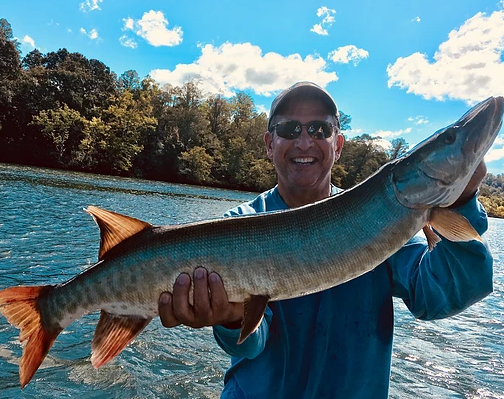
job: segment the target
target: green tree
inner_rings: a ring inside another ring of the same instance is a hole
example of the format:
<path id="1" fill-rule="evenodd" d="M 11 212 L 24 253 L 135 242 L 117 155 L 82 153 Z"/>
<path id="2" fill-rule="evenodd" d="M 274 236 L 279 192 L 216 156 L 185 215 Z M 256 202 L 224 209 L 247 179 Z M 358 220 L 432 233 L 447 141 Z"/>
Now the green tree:
<path id="1" fill-rule="evenodd" d="M 78 146 L 83 138 L 83 131 L 85 130 L 87 121 L 82 117 L 78 111 L 70 109 L 66 104 L 55 109 L 44 110 L 34 117 L 31 124 L 37 125 L 44 136 L 49 139 L 52 144 L 52 151 L 48 154 L 50 158 L 56 166 L 61 167 L 78 164 L 73 157 L 74 152 L 78 150 Z"/>
<path id="2" fill-rule="evenodd" d="M 19 43 L 14 39 L 11 26 L 6 19 L 0 18 L 0 160 L 12 160 L 13 155 L 16 153 L 17 141 L 18 141 L 15 116 L 16 112 L 16 103 L 15 99 L 21 77 L 23 72 L 20 61 Z"/>
<path id="3" fill-rule="evenodd" d="M 102 119 L 109 129 L 106 148 L 107 162 L 103 167 L 110 170 L 108 172 L 122 173 L 130 170 L 135 157 L 142 149 L 141 138 L 154 129 L 157 121 L 152 116 L 152 108 L 147 98 L 141 96 L 138 100 L 134 100 L 132 91 L 126 90 L 121 95 L 111 99 L 111 104 L 102 114 Z"/>
<path id="4" fill-rule="evenodd" d="M 339 109 L 340 117 L 340 130 L 344 131 L 345 130 L 351 130 L 351 125 L 350 125 L 352 120 L 351 116 L 347 114 L 340 110 Z"/>
<path id="5" fill-rule="evenodd" d="M 347 174 L 341 177 L 341 188 L 349 188 L 362 181 L 378 169 L 382 165 L 387 162 L 387 155 L 380 146 L 376 145 L 375 141 L 381 138 L 377 137 L 373 138 L 368 134 L 355 137 L 349 140 L 347 139 L 339 162 L 343 167 Z"/>
<path id="6" fill-rule="evenodd" d="M 197 183 L 199 184 L 208 182 L 212 168 L 213 162 L 213 158 L 208 154 L 206 152 L 205 148 L 199 146 L 195 146 L 188 150 L 181 153 L 180 156 L 181 174 L 185 176 L 191 182 Z"/>
<path id="7" fill-rule="evenodd" d="M 389 160 L 392 160 L 400 157 L 405 154 L 408 150 L 409 149 L 409 145 L 404 138 L 400 137 L 396 138 L 391 141 L 391 148 L 386 151 Z"/>
<path id="8" fill-rule="evenodd" d="M 89 122 L 84 132 L 84 137 L 79 146 L 78 159 L 84 167 L 100 173 L 117 174 L 126 174 L 131 170 L 134 159 L 142 150 L 141 137 L 155 128 L 156 120 L 151 115 L 152 110 L 149 103 L 143 97 L 139 101 L 135 101 L 131 92 L 126 90 L 119 96 L 112 98 L 109 107 L 102 111 L 101 117 L 93 117 Z"/>

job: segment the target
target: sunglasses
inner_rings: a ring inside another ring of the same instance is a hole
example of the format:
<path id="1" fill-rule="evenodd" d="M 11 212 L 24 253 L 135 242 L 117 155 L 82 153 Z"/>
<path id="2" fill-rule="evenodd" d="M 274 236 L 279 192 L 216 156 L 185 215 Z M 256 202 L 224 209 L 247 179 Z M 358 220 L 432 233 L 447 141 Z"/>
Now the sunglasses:
<path id="1" fill-rule="evenodd" d="M 306 124 L 303 124 L 298 121 L 292 120 L 288 121 L 280 122 L 272 126 L 270 130 L 275 132 L 279 137 L 290 140 L 298 138 L 301 134 L 303 127 L 306 127 L 309 136 L 315 139 L 325 139 L 331 137 L 336 127 L 332 124 L 326 121 L 313 121 Z"/>

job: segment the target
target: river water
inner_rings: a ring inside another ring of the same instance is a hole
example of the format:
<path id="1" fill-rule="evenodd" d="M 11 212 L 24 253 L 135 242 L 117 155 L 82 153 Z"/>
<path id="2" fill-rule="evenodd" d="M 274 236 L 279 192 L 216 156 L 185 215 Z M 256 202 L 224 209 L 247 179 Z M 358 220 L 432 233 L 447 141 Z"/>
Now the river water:
<path id="1" fill-rule="evenodd" d="M 0 164 L 0 289 L 15 285 L 55 284 L 65 281 L 97 261 L 99 231 L 89 215 L 81 210 L 88 205 L 95 205 L 139 218 L 154 224 L 178 224 L 219 217 L 228 209 L 254 197 L 251 193 L 139 180 Z M 18 331 L 0 316 L 0 398 L 64 398 L 81 396 L 87 398 L 217 398 L 222 387 L 223 376 L 230 359 L 215 343 L 210 328 L 195 330 L 184 327 L 164 329 L 157 318 L 112 362 L 96 371 L 90 364 L 90 344 L 98 318 L 96 313 L 78 319 L 61 333 L 35 377 L 22 392 L 19 388 L 18 366 L 21 350 L 18 340 Z M 494 293 L 456 317 L 434 322 L 416 321 L 401 302 L 395 301 L 395 329 L 390 398 L 504 398 L 504 220 L 491 218 L 489 230 L 485 236 L 493 251 L 495 261 L 494 278 Z"/>

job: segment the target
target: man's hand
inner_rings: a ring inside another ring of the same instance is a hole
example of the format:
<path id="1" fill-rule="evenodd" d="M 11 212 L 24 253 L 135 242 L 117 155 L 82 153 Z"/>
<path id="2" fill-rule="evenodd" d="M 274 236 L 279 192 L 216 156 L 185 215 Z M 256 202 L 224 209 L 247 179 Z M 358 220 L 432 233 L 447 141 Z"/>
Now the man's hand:
<path id="1" fill-rule="evenodd" d="M 474 195 L 477 191 L 487 172 L 487 168 L 485 163 L 483 160 L 478 166 L 463 192 L 462 193 L 455 203 L 450 206 L 450 208 L 461 206 L 468 202 Z"/>
<path id="2" fill-rule="evenodd" d="M 189 302 L 189 295 L 191 283 L 191 279 L 188 274 L 182 273 L 177 279 L 173 288 L 173 294 L 165 292 L 160 295 L 158 306 L 159 316 L 164 327 L 173 327 L 183 324 L 195 328 L 200 328 L 205 326 L 222 325 L 228 328 L 240 328 L 242 317 L 243 319 L 243 303 L 229 303 L 221 278 L 217 273 L 209 273 L 202 267 L 198 267 L 194 273 L 194 297 L 193 306 Z"/>

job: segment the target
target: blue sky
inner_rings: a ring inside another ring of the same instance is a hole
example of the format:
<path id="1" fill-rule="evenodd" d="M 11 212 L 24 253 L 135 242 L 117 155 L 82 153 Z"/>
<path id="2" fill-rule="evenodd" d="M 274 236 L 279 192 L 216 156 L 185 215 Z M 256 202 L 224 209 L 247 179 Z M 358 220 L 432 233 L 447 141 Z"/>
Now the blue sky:
<path id="1" fill-rule="evenodd" d="M 258 110 L 267 111 L 274 96 L 282 89 L 300 80 L 311 80 L 323 86 L 332 94 L 340 109 L 352 117 L 352 129 L 348 136 L 366 133 L 389 140 L 402 136 L 412 146 L 458 118 L 473 104 L 491 95 L 504 95 L 504 0 L 383 0 L 328 1 L 270 0 L 243 1 L 173 0 L 115 1 L 111 0 L 57 1 L 22 0 L 16 2 L 3 0 L 0 4 L 0 17 L 8 19 L 25 55 L 35 47 L 44 53 L 64 48 L 102 61 L 118 74 L 134 68 L 142 78 L 149 74 L 160 83 L 180 84 L 190 78 L 198 78 L 205 93 L 220 93 L 229 96 L 241 90 L 252 95 Z M 487 155 L 487 165 L 491 173 L 504 173 L 504 131 Z"/>

